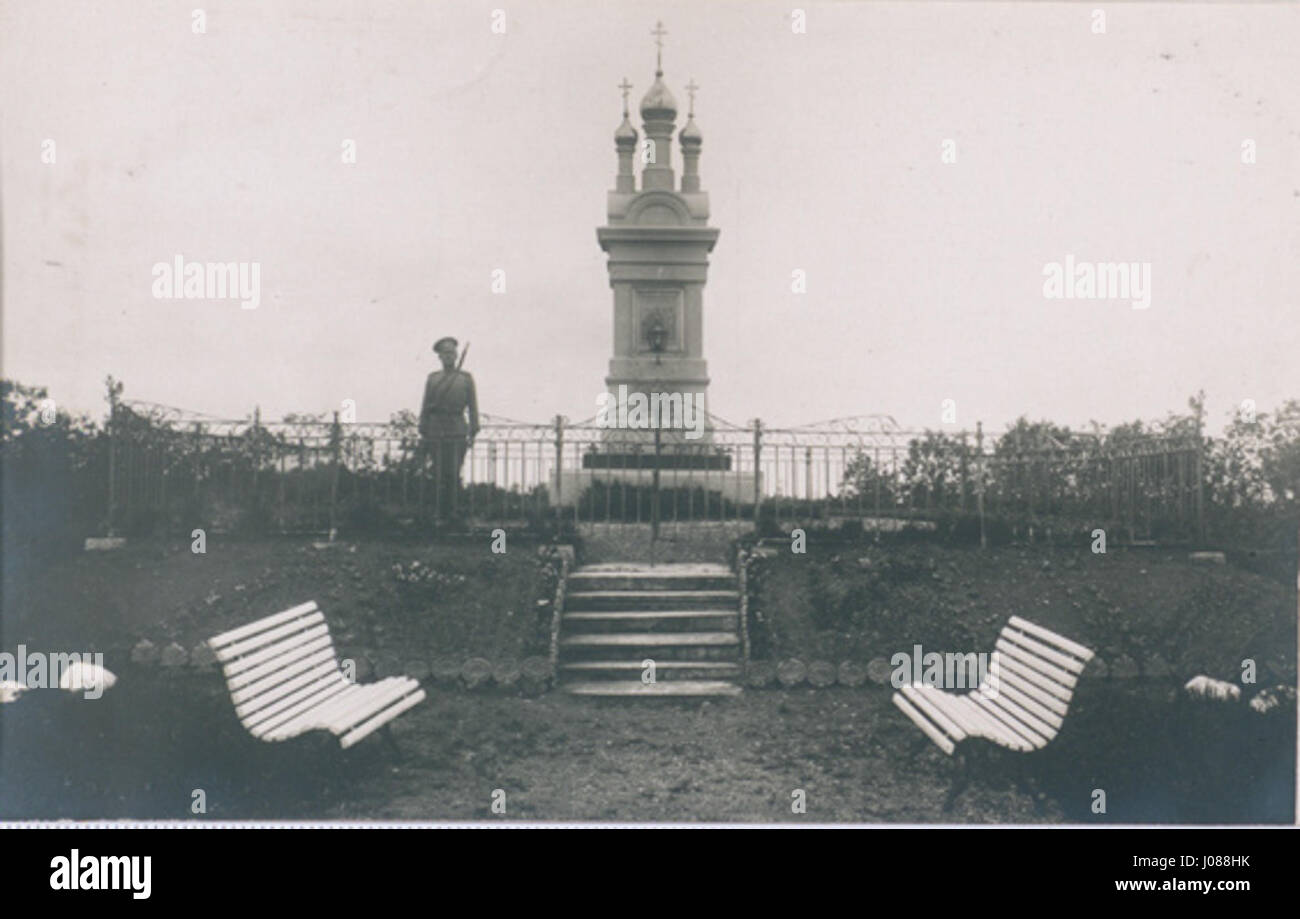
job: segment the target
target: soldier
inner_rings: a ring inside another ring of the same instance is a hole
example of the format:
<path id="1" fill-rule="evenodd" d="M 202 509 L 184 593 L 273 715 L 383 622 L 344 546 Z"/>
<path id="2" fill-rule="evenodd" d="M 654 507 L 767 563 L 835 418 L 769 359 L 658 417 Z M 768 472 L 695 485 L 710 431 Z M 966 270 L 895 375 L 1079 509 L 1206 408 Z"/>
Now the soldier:
<path id="1" fill-rule="evenodd" d="M 433 459 L 434 501 L 435 516 L 442 522 L 459 518 L 460 471 L 467 450 L 480 430 L 475 385 L 470 374 L 461 370 L 457 362 L 457 339 L 445 336 L 432 345 L 441 360 L 443 370 L 428 374 L 420 414 L 419 427 L 423 455 Z"/>

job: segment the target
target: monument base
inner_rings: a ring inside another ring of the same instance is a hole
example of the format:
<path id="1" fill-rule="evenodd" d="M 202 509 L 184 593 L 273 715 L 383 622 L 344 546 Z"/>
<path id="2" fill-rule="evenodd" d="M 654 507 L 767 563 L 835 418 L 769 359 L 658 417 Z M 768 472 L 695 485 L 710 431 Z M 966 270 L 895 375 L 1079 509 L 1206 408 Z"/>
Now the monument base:
<path id="1" fill-rule="evenodd" d="M 718 494 L 726 501 L 747 505 L 752 504 L 758 483 L 754 473 L 715 469 L 665 469 L 659 471 L 660 491 L 680 489 L 697 489 Z M 607 485 L 651 488 L 654 482 L 654 469 L 623 468 L 619 469 L 599 469 L 565 470 L 550 478 L 550 498 L 552 506 L 573 507 L 592 486 L 598 484 Z"/>
<path id="2" fill-rule="evenodd" d="M 657 465 L 661 470 L 730 471 L 732 466 L 732 457 L 729 453 L 707 452 L 688 452 L 676 450 L 656 456 L 653 452 L 589 452 L 583 456 L 583 468 L 593 470 L 608 470 L 612 471 L 654 469 Z"/>

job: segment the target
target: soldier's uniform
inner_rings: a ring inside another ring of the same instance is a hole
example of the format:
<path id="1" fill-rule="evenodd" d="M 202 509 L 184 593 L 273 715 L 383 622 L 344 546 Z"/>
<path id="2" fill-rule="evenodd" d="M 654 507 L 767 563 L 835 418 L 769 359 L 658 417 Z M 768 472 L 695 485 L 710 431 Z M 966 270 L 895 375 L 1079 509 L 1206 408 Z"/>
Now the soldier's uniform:
<path id="1" fill-rule="evenodd" d="M 436 517 L 443 520 L 460 517 L 460 472 L 470 439 L 480 431 L 475 386 L 471 374 L 460 370 L 437 370 L 427 377 L 419 420 L 419 429 L 424 455 L 432 460 L 433 483 L 432 508 Z M 434 351 L 456 350 L 457 340 L 447 337 L 434 344 Z"/>

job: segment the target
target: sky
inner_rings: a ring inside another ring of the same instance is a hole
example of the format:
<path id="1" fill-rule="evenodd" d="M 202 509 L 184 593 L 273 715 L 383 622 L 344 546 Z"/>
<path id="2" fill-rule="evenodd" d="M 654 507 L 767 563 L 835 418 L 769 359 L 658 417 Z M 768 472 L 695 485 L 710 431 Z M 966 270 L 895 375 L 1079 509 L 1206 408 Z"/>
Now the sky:
<path id="1" fill-rule="evenodd" d="M 957 426 L 1001 430 L 1021 414 L 1072 425 L 1161 418 L 1203 388 L 1212 430 L 1246 399 L 1267 412 L 1300 391 L 1300 6 L 1105 3 L 1105 32 L 1095 33 L 1094 3 L 804 3 L 806 32 L 792 28 L 791 5 L 754 2 L 208 2 L 201 33 L 191 12 L 199 2 L 0 2 L 0 216 L 3 233 L 3 376 L 46 388 L 62 407 L 103 415 L 104 376 L 114 374 L 131 397 L 222 417 L 332 411 L 351 398 L 363 422 L 417 407 L 439 336 L 466 340 L 483 412 L 524 422 L 594 415 L 612 351 L 612 294 L 596 236 L 614 180 L 621 79 L 630 79 L 634 106 L 654 78 L 654 22 L 664 21 L 664 78 L 684 107 L 688 80 L 699 83 L 695 117 L 704 137 L 700 170 L 718 237 L 703 306 L 710 411 L 737 424 L 759 416 L 771 427 L 879 412 L 909 428 L 940 427 L 944 400 L 954 400 Z M 257 262 L 261 304 L 153 297 L 153 265 L 175 259 Z M 1150 264 L 1151 304 L 1044 297 L 1044 265 L 1073 260 Z M 806 293 L 792 291 L 793 271 L 805 272 Z"/>

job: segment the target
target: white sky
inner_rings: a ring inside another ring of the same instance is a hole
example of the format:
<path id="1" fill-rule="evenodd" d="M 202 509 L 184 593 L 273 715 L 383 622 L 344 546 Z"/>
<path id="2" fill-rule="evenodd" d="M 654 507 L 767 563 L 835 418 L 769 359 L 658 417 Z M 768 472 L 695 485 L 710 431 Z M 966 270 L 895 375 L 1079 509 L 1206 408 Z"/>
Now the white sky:
<path id="1" fill-rule="evenodd" d="M 417 407 L 437 336 L 467 339 L 483 411 L 522 420 L 591 416 L 610 358 L 612 300 L 596 233 L 614 177 L 620 79 L 632 80 L 634 105 L 654 77 L 653 22 L 665 21 L 665 77 L 684 108 L 684 83 L 697 79 L 703 181 L 720 234 L 704 298 L 711 410 L 729 420 L 786 424 L 881 411 L 909 426 L 939 426 L 941 399 L 956 399 L 959 425 L 999 429 L 1022 413 L 1075 425 L 1161 417 L 1203 386 L 1214 427 L 1244 398 L 1267 410 L 1300 393 L 1300 13 L 1296 5 L 807 3 L 807 35 L 792 34 L 789 3 L 206 2 L 207 34 L 191 33 L 192 1 L 0 2 L 4 376 L 47 387 L 61 404 L 100 415 L 105 374 L 125 380 L 126 395 L 229 417 L 329 411 L 354 398 L 362 421 Z M 1125 302 L 1044 300 L 1042 266 L 1070 254 L 1079 260 L 1151 262 L 1153 305 L 1139 312 Z M 151 266 L 179 254 L 196 261 L 260 261 L 262 304 L 153 299 Z M 790 293 L 792 269 L 807 271 L 808 294 Z M 1107 11 L 1107 34 L 1091 34 L 1093 7 Z M 356 139 L 358 163 L 341 163 L 342 139 Z M 492 269 L 506 269 L 507 293 L 490 293 Z M 506 35 L 490 32 L 492 9 L 506 9 Z M 958 163 L 940 163 L 943 139 L 957 141 Z M 1258 162 L 1241 163 L 1243 139 L 1256 141 Z M 57 162 L 41 163 L 44 139 L 57 142 Z"/>

